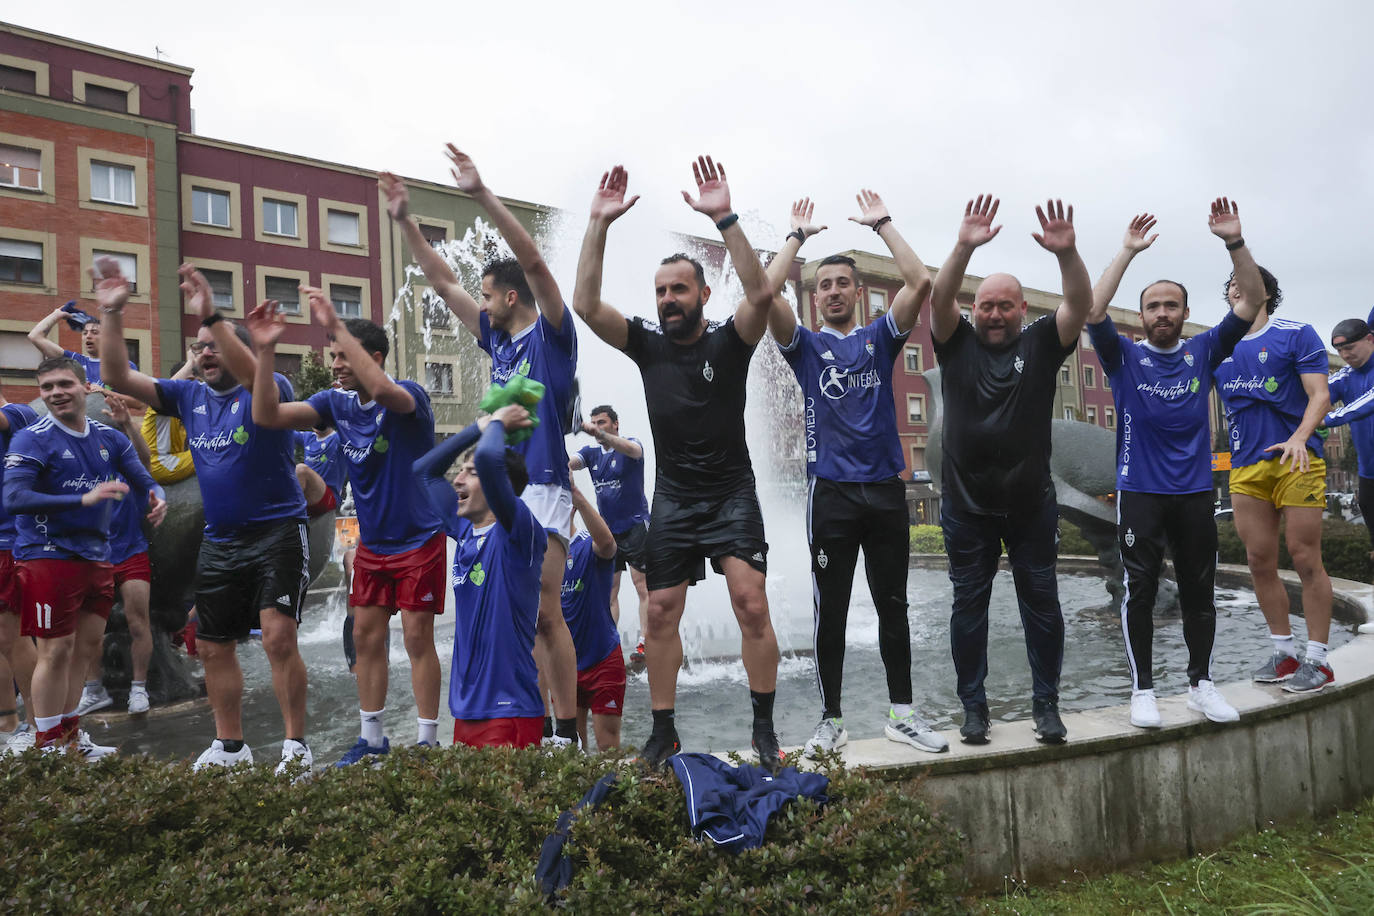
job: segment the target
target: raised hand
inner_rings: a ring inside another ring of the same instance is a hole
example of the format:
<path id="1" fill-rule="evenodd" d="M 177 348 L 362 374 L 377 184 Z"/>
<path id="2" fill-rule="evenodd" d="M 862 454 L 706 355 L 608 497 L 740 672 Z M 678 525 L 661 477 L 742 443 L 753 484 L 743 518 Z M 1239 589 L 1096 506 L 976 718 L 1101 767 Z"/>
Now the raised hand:
<path id="1" fill-rule="evenodd" d="M 81 505 L 88 507 L 94 506 L 100 502 L 113 499 L 117 500 L 122 498 L 130 489 L 126 482 L 113 480 L 102 482 L 81 495 Z"/>
<path id="2" fill-rule="evenodd" d="M 106 255 L 96 259 L 94 265 L 89 271 L 95 286 L 97 304 L 102 311 L 115 312 L 122 310 L 129 296 L 129 282 L 122 275 L 118 262 Z"/>
<path id="3" fill-rule="evenodd" d="M 849 217 L 850 220 L 865 226 L 872 228 L 880 221 L 884 219 L 890 219 L 890 214 L 885 204 L 877 193 L 868 189 L 864 189 L 855 196 L 861 211 L 859 217 Z M 993 235 L 997 234 L 994 229 Z M 995 203 L 993 212 L 995 214 Z"/>
<path id="4" fill-rule="evenodd" d="M 1208 222 L 1211 232 L 1230 244 L 1242 238 L 1241 224 L 1239 218 L 1237 204 L 1224 197 L 1219 197 L 1212 203 Z"/>
<path id="5" fill-rule="evenodd" d="M 1128 226 L 1123 241 L 1123 248 L 1134 253 L 1142 251 L 1151 246 L 1158 237 L 1158 233 L 1149 234 L 1156 223 L 1156 217 L 1151 214 L 1145 213 L 1134 217 Z"/>
<path id="6" fill-rule="evenodd" d="M 155 492 L 149 492 L 149 506 L 146 515 L 151 524 L 155 527 L 159 526 L 164 519 L 167 511 L 168 505 L 166 501 L 158 497 Z"/>
<path id="7" fill-rule="evenodd" d="M 804 198 L 795 202 L 792 206 L 790 218 L 790 226 L 793 231 L 800 231 L 806 239 L 828 228 L 826 225 L 816 225 L 813 221 L 814 203 L 808 198 Z"/>
<path id="8" fill-rule="evenodd" d="M 1036 206 L 1036 214 L 1041 226 L 1041 233 L 1032 233 L 1033 238 L 1045 249 L 1058 255 L 1072 252 L 1075 247 L 1076 237 L 1073 225 L 1073 209 L 1071 204 L 1067 209 L 1067 214 L 1061 200 L 1048 200 L 1045 209 Z"/>
<path id="9" fill-rule="evenodd" d="M 119 395 L 108 391 L 105 395 L 105 406 L 103 413 L 110 418 L 112 424 L 122 428 L 130 421 L 130 415 L 126 400 Z"/>
<path id="10" fill-rule="evenodd" d="M 485 189 L 484 185 L 473 160 L 469 156 L 458 149 L 451 143 L 447 143 L 446 148 L 446 155 L 451 163 L 450 173 L 459 189 L 473 195 Z"/>
<path id="11" fill-rule="evenodd" d="M 379 186 L 387 201 L 387 210 L 392 219 L 398 221 L 408 218 L 409 199 L 408 190 L 404 182 L 395 174 L 386 171 L 379 173 Z"/>
<path id="12" fill-rule="evenodd" d="M 681 192 L 685 201 L 695 210 L 718 222 L 733 212 L 731 205 L 730 193 L 723 164 L 714 163 L 710 156 L 700 156 L 693 166 L 693 172 L 699 195 L 695 200 L 686 190 Z"/>
<path id="13" fill-rule="evenodd" d="M 188 304 L 204 320 L 215 314 L 212 291 L 205 277 L 189 261 L 178 267 L 178 273 L 181 278 L 180 288 L 186 295 Z"/>
<path id="14" fill-rule="evenodd" d="M 603 173 L 597 190 L 594 194 L 591 206 L 591 219 L 611 223 L 630 209 L 640 199 L 638 194 L 626 201 L 625 197 L 628 186 L 628 173 L 621 165 L 616 165 L 609 172 Z"/>
<path id="15" fill-rule="evenodd" d="M 256 348 L 260 351 L 268 347 L 274 347 L 280 338 L 285 328 L 285 320 L 280 308 L 280 303 L 275 300 L 265 300 L 251 310 L 245 318 L 244 323 Z"/>
<path id="16" fill-rule="evenodd" d="M 342 322 L 337 310 L 323 290 L 319 288 L 303 286 L 299 290 L 307 297 L 309 306 L 316 322 L 322 326 L 328 335 L 333 336 Z"/>
<path id="17" fill-rule="evenodd" d="M 1001 231 L 1002 225 L 992 226 L 1001 201 L 988 194 L 979 196 L 966 205 L 965 214 L 959 228 L 958 243 L 975 248 L 992 240 Z"/>
<path id="18" fill-rule="evenodd" d="M 512 403 L 504 406 L 495 411 L 491 416 L 492 420 L 500 421 L 507 431 L 528 427 L 532 425 L 529 412 L 523 405 Z"/>

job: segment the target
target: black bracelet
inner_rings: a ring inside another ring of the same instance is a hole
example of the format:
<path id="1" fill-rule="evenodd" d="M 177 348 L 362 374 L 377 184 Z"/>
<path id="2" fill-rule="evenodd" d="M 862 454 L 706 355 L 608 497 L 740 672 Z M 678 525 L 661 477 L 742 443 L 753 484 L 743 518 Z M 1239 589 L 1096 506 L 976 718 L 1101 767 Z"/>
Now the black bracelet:
<path id="1" fill-rule="evenodd" d="M 217 312 L 201 320 L 201 326 L 204 328 L 209 328 L 218 322 L 224 320 L 223 315 Z"/>
<path id="2" fill-rule="evenodd" d="M 1225 248 L 1229 251 L 1234 251 L 1244 247 L 1246 243 L 1243 237 L 1231 243 L 1226 244 Z"/>
<path id="3" fill-rule="evenodd" d="M 786 236 L 787 240 L 795 236 L 801 245 L 807 240 L 805 234 L 799 229 L 795 229 Z"/>
<path id="4" fill-rule="evenodd" d="M 891 216 L 886 216 L 878 220 L 878 221 L 871 227 L 875 233 L 879 232 L 882 226 L 892 221 Z"/>
<path id="5" fill-rule="evenodd" d="M 722 232 L 738 222 L 740 216 L 736 213 L 732 213 L 716 222 L 716 228 Z"/>

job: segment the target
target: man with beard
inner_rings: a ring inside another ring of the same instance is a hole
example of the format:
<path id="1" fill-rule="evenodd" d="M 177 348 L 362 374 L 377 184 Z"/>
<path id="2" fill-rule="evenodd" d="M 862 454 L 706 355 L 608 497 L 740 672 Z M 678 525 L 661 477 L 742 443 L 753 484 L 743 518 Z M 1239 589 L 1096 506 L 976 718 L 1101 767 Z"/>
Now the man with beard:
<path id="1" fill-rule="evenodd" d="M 1042 231 L 1032 237 L 1058 259 L 1064 293 L 1056 312 L 1021 328 L 1028 308 L 1019 280 L 1008 274 L 989 274 L 974 295 L 971 323 L 960 314 L 957 296 L 973 251 L 996 236 L 1001 227 L 992 225 L 1000 201 L 982 195 L 967 204 L 955 247 L 939 271 L 932 290 L 931 336 L 941 368 L 944 403 L 941 517 L 953 593 L 951 643 L 964 719 L 960 734 L 966 743 L 987 743 L 990 727 L 985 688 L 989 598 L 1004 542 L 1011 563 L 1032 674 L 1034 732 L 1039 741 L 1061 744 L 1068 734 L 1058 713 L 1058 684 L 1064 647 L 1064 625 L 1057 590 L 1057 501 L 1050 475 L 1051 415 L 1059 367 L 1074 350 L 1092 303 L 1091 281 L 1077 249 L 1071 209 L 1054 200 L 1036 212 Z"/>
<path id="2" fill-rule="evenodd" d="M 1188 655 L 1188 707 L 1217 722 L 1235 722 L 1240 716 L 1217 690 L 1209 673 L 1217 620 L 1213 595 L 1218 541 L 1213 510 L 1209 409 L 1214 370 L 1245 334 L 1263 299 L 1263 284 L 1250 252 L 1243 244 L 1236 205 L 1221 198 L 1212 204 L 1209 227 L 1226 245 L 1245 294 L 1219 325 L 1184 342 L 1180 338 L 1189 313 L 1186 288 L 1179 282 L 1161 279 L 1141 290 L 1139 312 L 1148 339 L 1140 344 L 1117 332 L 1106 311 L 1131 260 L 1155 242 L 1153 215 L 1141 214 L 1130 222 L 1121 249 L 1096 284 L 1087 329 L 1111 386 L 1118 414 L 1117 439 L 1118 540 L 1125 571 L 1126 596 L 1121 605 L 1122 628 L 1132 679 L 1131 725 L 1155 729 L 1162 725 L 1154 690 L 1152 662 L 1153 613 L 1165 548 L 1173 558 Z"/>
<path id="3" fill-rule="evenodd" d="M 594 196 L 579 261 L 573 308 L 604 341 L 627 354 L 640 367 L 655 446 L 657 474 L 646 549 L 649 598 L 645 647 L 654 727 L 641 755 L 650 766 L 658 766 L 682 748 L 674 724 L 676 681 L 683 657 L 679 628 L 689 585 L 703 578 L 702 560 L 709 557 L 715 570 L 724 576 L 742 636 L 742 660 L 747 673 L 753 710 L 752 742 L 762 765 L 775 772 L 782 763 L 773 721 L 778 651 L 765 591 L 767 545 L 744 428 L 747 369 L 754 350 L 765 330 L 774 287 L 733 213 L 724 169 L 702 156 L 693 167 L 699 197 L 681 192 L 691 208 L 709 217 L 720 231 L 746 296 L 726 322 L 707 322 L 702 313 L 710 294 L 701 264 L 684 253 L 663 259 L 654 277 L 659 325 L 627 317 L 600 299 L 607 229 L 639 199 L 625 199 L 629 175 L 619 165 L 604 175 Z M 775 268 L 785 271 L 788 265 L 778 257 Z"/>
<path id="4" fill-rule="evenodd" d="M 286 733 L 277 773 L 286 773 L 292 765 L 310 767 L 314 759 L 305 741 L 307 674 L 298 649 L 297 632 L 309 573 L 305 499 L 295 474 L 294 439 L 289 431 L 258 428 L 251 417 L 256 365 L 246 332 L 216 313 L 207 279 L 189 263 L 179 269 L 188 304 L 202 318 L 193 354 L 199 360 L 198 380 L 155 379 L 126 367 L 121 313 L 130 291 L 115 261 L 98 260 L 97 298 L 109 332 L 101 338 L 108 386 L 184 423 L 195 464 L 206 525 L 198 561 L 196 600 L 199 646 L 217 737 L 195 763 L 196 768 L 252 763 L 252 752 L 243 739 L 241 716 L 243 681 L 235 644 L 259 627 Z M 283 401 L 294 397 L 287 379 L 277 373 L 271 381 Z"/>

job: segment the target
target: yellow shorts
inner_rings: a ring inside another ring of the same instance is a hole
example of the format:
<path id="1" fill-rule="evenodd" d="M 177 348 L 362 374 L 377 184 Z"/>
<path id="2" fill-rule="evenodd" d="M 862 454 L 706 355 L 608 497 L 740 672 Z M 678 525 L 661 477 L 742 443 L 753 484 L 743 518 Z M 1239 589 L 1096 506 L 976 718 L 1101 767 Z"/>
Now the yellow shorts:
<path id="1" fill-rule="evenodd" d="M 1324 510 L 1326 503 L 1326 466 L 1323 459 L 1312 457 L 1309 470 L 1305 472 L 1294 472 L 1281 465 L 1279 456 L 1254 464 L 1232 469 L 1229 478 L 1231 491 L 1269 502 L 1278 508 L 1291 507 L 1313 507 Z"/>

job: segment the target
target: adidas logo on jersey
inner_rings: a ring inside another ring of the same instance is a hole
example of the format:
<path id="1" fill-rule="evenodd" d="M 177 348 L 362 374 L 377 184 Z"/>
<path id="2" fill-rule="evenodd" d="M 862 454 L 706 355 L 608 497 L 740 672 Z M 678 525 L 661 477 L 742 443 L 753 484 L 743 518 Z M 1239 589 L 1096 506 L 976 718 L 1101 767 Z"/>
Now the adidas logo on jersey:
<path id="1" fill-rule="evenodd" d="M 1139 360 L 1139 364 L 1142 366 L 1151 367 L 1153 366 L 1151 359 L 1147 356 Z"/>
<path id="2" fill-rule="evenodd" d="M 196 406 L 193 410 L 193 414 L 207 415 L 207 410 L 205 405 L 201 404 Z"/>
<path id="3" fill-rule="evenodd" d="M 73 453 L 69 449 L 65 449 L 60 457 L 67 459 L 74 459 Z"/>
<path id="4" fill-rule="evenodd" d="M 827 350 L 820 354 L 820 358 L 833 361 L 835 358 L 831 350 Z"/>
<path id="5" fill-rule="evenodd" d="M 279 604 L 286 605 L 290 606 L 290 599 L 289 595 L 283 595 L 277 597 L 276 602 Z"/>

